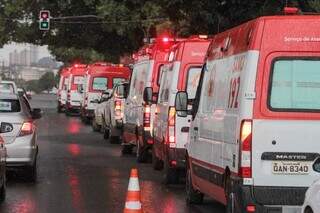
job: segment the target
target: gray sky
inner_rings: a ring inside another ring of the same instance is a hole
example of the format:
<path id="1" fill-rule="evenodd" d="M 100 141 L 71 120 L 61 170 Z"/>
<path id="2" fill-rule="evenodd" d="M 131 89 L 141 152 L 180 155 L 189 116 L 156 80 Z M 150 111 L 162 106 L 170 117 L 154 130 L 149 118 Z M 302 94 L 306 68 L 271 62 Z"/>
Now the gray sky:
<path id="1" fill-rule="evenodd" d="M 14 51 L 15 49 L 19 52 L 30 46 L 28 44 L 16 43 L 11 43 L 4 46 L 4 47 L 0 49 L 0 61 L 2 61 L 4 60 L 6 65 L 8 64 L 9 60 L 9 53 Z M 51 56 L 47 48 L 47 46 L 39 46 L 38 51 L 38 57 L 39 59 L 43 57 Z"/>

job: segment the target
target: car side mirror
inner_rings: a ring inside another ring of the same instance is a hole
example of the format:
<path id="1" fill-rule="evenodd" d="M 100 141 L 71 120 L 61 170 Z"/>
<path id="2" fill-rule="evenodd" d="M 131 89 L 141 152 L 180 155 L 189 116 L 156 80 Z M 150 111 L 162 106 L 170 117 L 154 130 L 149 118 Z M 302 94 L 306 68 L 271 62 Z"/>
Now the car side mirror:
<path id="1" fill-rule="evenodd" d="M 8 133 L 13 131 L 13 125 L 9 123 L 2 122 L 0 126 L 0 133 Z"/>
<path id="2" fill-rule="evenodd" d="M 143 98 L 144 102 L 149 104 L 152 103 L 153 91 L 151 87 L 147 87 L 144 89 Z"/>
<path id="3" fill-rule="evenodd" d="M 42 110 L 39 108 L 34 108 L 31 113 L 32 117 L 32 119 L 40 119 L 42 116 Z"/>
<path id="4" fill-rule="evenodd" d="M 29 100 L 33 99 L 32 98 L 31 94 L 28 94 L 26 95 L 28 99 Z"/>
<path id="5" fill-rule="evenodd" d="M 319 156 L 315 162 L 314 161 L 313 168 L 315 171 L 320 173 L 320 158 Z"/>
<path id="6" fill-rule="evenodd" d="M 175 103 L 175 108 L 178 116 L 181 117 L 187 117 L 188 113 L 188 96 L 187 92 L 183 91 L 181 91 L 176 94 Z"/>

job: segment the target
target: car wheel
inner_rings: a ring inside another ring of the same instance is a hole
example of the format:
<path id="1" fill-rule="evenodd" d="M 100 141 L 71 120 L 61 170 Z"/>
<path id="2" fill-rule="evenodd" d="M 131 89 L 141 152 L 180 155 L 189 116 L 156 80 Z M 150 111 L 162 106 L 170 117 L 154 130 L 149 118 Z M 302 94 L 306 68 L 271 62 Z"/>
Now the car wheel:
<path id="1" fill-rule="evenodd" d="M 152 165 L 154 170 L 162 170 L 163 168 L 163 161 L 162 161 L 157 157 L 155 153 L 155 149 L 153 145 L 152 152 Z"/>
<path id="2" fill-rule="evenodd" d="M 179 183 L 179 170 L 175 168 L 171 168 L 169 165 L 169 163 L 167 159 L 164 163 L 164 183 L 167 184 L 175 184 Z"/>
<path id="3" fill-rule="evenodd" d="M 101 128 L 101 126 L 97 124 L 95 118 L 94 118 L 92 122 L 92 128 L 94 132 L 99 132 Z"/>
<path id="4" fill-rule="evenodd" d="M 28 166 L 26 169 L 26 175 L 27 179 L 31 182 L 36 182 L 37 178 L 37 160 L 36 158 L 32 166 Z"/>
<path id="5" fill-rule="evenodd" d="M 3 202 L 5 200 L 6 196 L 6 173 L 4 173 L 3 181 L 2 186 L 0 190 L 0 202 Z"/>
<path id="6" fill-rule="evenodd" d="M 133 146 L 129 145 L 123 145 L 122 148 L 122 154 L 124 155 L 128 154 L 132 154 L 133 150 Z"/>
<path id="7" fill-rule="evenodd" d="M 187 168 L 186 181 L 186 187 L 185 185 L 186 191 L 186 200 L 187 204 L 201 204 L 203 201 L 204 194 L 194 189 L 192 185 L 192 181 L 191 172 L 189 168 Z"/>

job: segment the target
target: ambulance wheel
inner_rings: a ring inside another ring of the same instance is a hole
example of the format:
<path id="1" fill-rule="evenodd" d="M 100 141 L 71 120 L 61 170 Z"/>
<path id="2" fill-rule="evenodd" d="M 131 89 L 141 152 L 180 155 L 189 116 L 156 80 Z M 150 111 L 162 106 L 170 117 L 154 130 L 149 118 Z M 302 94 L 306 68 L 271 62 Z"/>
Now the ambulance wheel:
<path id="1" fill-rule="evenodd" d="M 101 126 L 97 124 L 95 118 L 94 118 L 92 122 L 92 128 L 94 132 L 99 132 L 101 128 Z"/>
<path id="2" fill-rule="evenodd" d="M 58 104 L 57 108 L 57 112 L 60 113 L 62 113 L 62 108 L 60 104 Z"/>
<path id="3" fill-rule="evenodd" d="M 187 204 L 201 204 L 203 201 L 204 194 L 194 189 L 192 185 L 192 181 L 191 172 L 189 168 L 187 168 L 186 181 L 186 200 Z"/>
<path id="4" fill-rule="evenodd" d="M 110 132 L 108 128 L 105 128 L 103 134 L 104 139 L 107 140 L 108 140 L 110 136 Z"/>
<path id="5" fill-rule="evenodd" d="M 120 139 L 120 137 L 118 136 L 113 136 L 111 135 L 109 139 L 109 141 L 111 144 L 115 144 L 119 143 Z"/>
<path id="6" fill-rule="evenodd" d="M 133 148 L 133 146 L 129 145 L 123 145 L 122 148 L 122 153 L 123 155 L 132 154 Z"/>
<path id="7" fill-rule="evenodd" d="M 241 212 L 241 208 L 238 204 L 237 200 L 237 196 L 235 192 L 232 189 L 230 176 L 227 176 L 225 182 L 225 194 L 227 202 L 226 207 L 226 213 L 239 213 Z"/>
<path id="8" fill-rule="evenodd" d="M 152 165 L 154 170 L 162 170 L 163 168 L 163 162 L 157 157 L 155 153 L 155 149 L 153 145 L 152 152 Z"/>
<path id="9" fill-rule="evenodd" d="M 149 148 L 145 146 L 144 147 L 138 146 L 137 153 L 137 162 L 140 163 L 147 163 L 148 161 L 148 154 Z"/>
<path id="10" fill-rule="evenodd" d="M 169 165 L 169 163 L 167 159 L 164 164 L 164 183 L 167 184 L 175 184 L 179 183 L 179 170 L 175 168 L 171 168 Z"/>
<path id="11" fill-rule="evenodd" d="M 304 213 L 313 213 L 313 210 L 309 207 L 307 207 L 304 211 Z"/>

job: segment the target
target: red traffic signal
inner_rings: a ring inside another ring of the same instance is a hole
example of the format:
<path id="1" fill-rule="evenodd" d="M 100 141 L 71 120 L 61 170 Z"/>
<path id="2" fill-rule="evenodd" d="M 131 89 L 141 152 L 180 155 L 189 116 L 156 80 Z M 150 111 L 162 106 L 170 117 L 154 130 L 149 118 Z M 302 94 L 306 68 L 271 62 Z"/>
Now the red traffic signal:
<path id="1" fill-rule="evenodd" d="M 43 20 L 49 19 L 50 17 L 50 11 L 48 10 L 41 10 L 39 14 L 39 18 Z"/>

